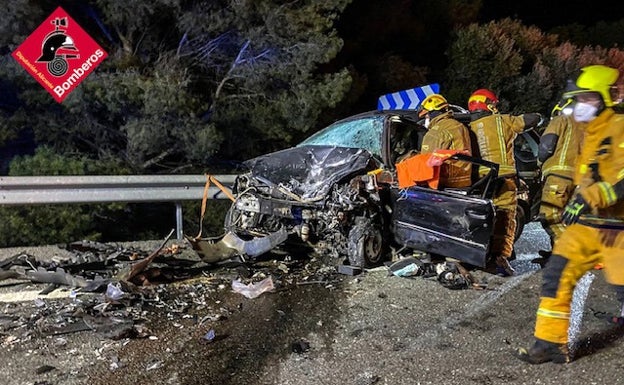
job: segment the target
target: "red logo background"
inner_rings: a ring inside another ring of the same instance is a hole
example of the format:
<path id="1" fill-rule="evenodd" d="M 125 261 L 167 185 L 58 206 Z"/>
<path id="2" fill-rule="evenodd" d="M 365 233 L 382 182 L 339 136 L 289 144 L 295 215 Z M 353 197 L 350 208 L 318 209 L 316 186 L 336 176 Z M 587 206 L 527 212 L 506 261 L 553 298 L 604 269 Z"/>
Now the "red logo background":
<path id="1" fill-rule="evenodd" d="M 59 6 L 12 54 L 13 58 L 19 62 L 54 98 L 59 104 L 76 87 L 107 57 L 107 53 Z M 48 57 L 42 61 L 37 61 L 44 57 L 42 49 L 46 40 L 56 29 L 62 31 L 69 39 L 65 40 L 73 43 L 74 50 L 62 47 L 51 54 L 46 46 Z M 53 63 L 49 60 L 51 55 L 57 59 Z M 62 19 L 66 21 L 65 26 L 59 24 Z"/>

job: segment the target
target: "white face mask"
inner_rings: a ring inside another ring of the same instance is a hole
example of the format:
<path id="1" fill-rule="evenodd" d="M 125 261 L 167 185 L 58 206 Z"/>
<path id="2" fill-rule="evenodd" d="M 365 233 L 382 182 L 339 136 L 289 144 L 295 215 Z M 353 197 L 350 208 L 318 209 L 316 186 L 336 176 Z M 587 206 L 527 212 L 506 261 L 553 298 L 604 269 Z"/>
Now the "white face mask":
<path id="1" fill-rule="evenodd" d="M 582 122 L 589 122 L 593 120 L 596 116 L 598 108 L 592 104 L 587 103 L 577 102 L 574 107 L 573 113 L 573 117 L 575 121 Z"/>
<path id="2" fill-rule="evenodd" d="M 427 116 L 424 122 L 425 129 L 426 128 L 428 129 L 430 124 L 430 120 L 429 116 Z"/>

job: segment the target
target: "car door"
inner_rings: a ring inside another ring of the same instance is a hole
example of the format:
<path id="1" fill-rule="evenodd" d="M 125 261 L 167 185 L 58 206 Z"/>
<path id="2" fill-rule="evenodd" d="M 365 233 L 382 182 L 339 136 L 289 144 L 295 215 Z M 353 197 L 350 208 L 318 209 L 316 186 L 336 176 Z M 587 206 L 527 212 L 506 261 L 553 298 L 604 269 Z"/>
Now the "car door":
<path id="1" fill-rule="evenodd" d="M 425 187 L 416 186 L 405 189 L 393 188 L 391 192 L 394 208 L 392 214 L 392 221 L 394 237 L 399 244 L 418 250 L 453 258 L 476 266 L 485 267 L 487 259 L 495 214 L 494 207 L 490 199 L 464 195 L 460 193 L 435 190 Z"/>
<path id="2" fill-rule="evenodd" d="M 454 155 L 454 159 L 472 162 L 475 170 L 480 166 L 486 166 L 491 170 L 489 174 L 475 182 L 470 189 L 445 191 L 417 186 L 401 189 L 396 184 L 390 188 L 391 214 L 391 230 L 395 241 L 402 245 L 415 249 L 458 259 L 464 262 L 483 267 L 486 263 L 495 215 L 494 207 L 491 200 L 495 187 L 494 183 L 498 174 L 498 166 L 484 160 L 463 155 Z M 385 161 L 393 167 L 400 159 L 410 155 L 409 149 L 419 151 L 426 129 L 403 115 L 402 119 L 393 118 L 387 122 L 384 148 L 386 152 Z"/>

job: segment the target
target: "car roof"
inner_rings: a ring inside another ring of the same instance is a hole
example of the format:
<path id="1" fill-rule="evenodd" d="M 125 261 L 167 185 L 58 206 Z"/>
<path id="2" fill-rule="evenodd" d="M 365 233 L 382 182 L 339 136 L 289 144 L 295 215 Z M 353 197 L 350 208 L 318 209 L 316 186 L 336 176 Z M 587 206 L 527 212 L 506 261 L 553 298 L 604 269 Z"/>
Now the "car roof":
<path id="1" fill-rule="evenodd" d="M 408 120 L 418 124 L 423 124 L 425 118 L 419 118 L 417 109 L 394 109 L 390 110 L 372 110 L 360 113 L 339 120 L 334 123 L 342 122 L 369 117 L 380 116 L 398 116 L 405 120 Z M 453 113 L 454 118 L 466 124 L 470 123 L 470 114 L 468 110 L 458 105 L 451 104 L 450 108 Z"/>
<path id="2" fill-rule="evenodd" d="M 413 109 L 407 110 L 373 110 L 360 113 L 341 119 L 334 123 L 347 122 L 353 120 L 365 118 L 369 117 L 384 116 L 397 116 L 403 118 L 403 119 L 412 121 L 416 123 L 421 120 L 418 116 L 418 111 Z"/>

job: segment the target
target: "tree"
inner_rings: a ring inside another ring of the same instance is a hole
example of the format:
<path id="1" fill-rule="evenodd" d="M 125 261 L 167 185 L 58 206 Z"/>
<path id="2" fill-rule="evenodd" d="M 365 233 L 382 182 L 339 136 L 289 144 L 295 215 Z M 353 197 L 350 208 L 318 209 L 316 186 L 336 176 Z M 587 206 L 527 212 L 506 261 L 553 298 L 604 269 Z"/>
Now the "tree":
<path id="1" fill-rule="evenodd" d="M 184 12 L 177 25 L 184 33 L 177 50 L 178 56 L 194 70 L 201 83 L 210 93 L 210 118 L 224 135 L 225 143 L 220 154 L 228 158 L 255 155 L 291 145 L 315 128 L 320 114 L 340 102 L 351 85 L 351 79 L 345 68 L 334 72 L 323 72 L 320 66 L 334 58 L 343 45 L 332 25 L 350 0 L 321 1 L 313 0 L 286 3 L 265 0 L 236 2 L 222 1 L 200 4 Z"/>
<path id="2" fill-rule="evenodd" d="M 342 42 L 332 25 L 350 0 L 321 1 L 310 0 L 282 4 L 278 1 L 230 1 L 190 2 L 179 0 L 116 2 L 97 0 L 89 4 L 68 3 L 66 10 L 103 44 L 110 56 L 61 104 L 56 104 L 22 69 L 9 59 L 0 62 L 0 76 L 17 90 L 13 110 L 4 109 L 3 131 L 7 137 L 25 129 L 33 131 L 37 144 L 49 146 L 60 153 L 79 153 L 94 159 L 119 158 L 136 173 L 195 171 L 207 169 L 215 156 L 239 159 L 290 145 L 315 128 L 319 114 L 339 103 L 350 86 L 350 77 L 345 68 L 336 72 L 323 72 L 318 66 L 331 60 L 341 48 Z M 13 24 L 4 23 L 5 35 L 14 35 Z M 13 48 L 16 42 L 6 42 Z"/>
<path id="3" fill-rule="evenodd" d="M 49 244 L 72 241 L 78 239 L 87 239 L 97 240 L 102 236 L 102 232 L 125 229 L 125 226 L 102 226 L 102 219 L 111 217 L 111 213 L 123 209 L 123 205 L 117 204 L 107 205 L 56 205 L 36 206 L 0 207 L 0 211 L 3 220 L 0 224 L 0 247 L 6 247 L 26 245 Z M 14 176 L 41 175 L 81 175 L 97 173 L 106 173 L 108 167 L 118 173 L 124 173 L 122 168 L 113 163 L 98 162 L 79 156 L 63 156 L 55 153 L 52 149 L 45 147 L 40 147 L 33 156 L 18 156 L 12 163 L 9 175 Z"/>
<path id="4" fill-rule="evenodd" d="M 502 109 L 517 113 L 531 111 L 549 114 L 554 104 L 559 100 L 567 79 L 573 78 L 581 66 L 592 64 L 607 64 L 623 70 L 622 63 L 623 52 L 616 48 L 607 49 L 588 46 L 580 48 L 569 42 L 561 43 L 556 35 L 546 34 L 534 27 L 526 27 L 516 20 L 505 19 L 484 24 L 472 24 L 456 31 L 456 37 L 448 49 L 450 63 L 447 69 L 443 90 L 450 100 L 466 100 L 471 92 L 479 88 L 489 88 L 496 92 L 501 100 Z"/>
<path id="5" fill-rule="evenodd" d="M 46 148 L 45 154 L 36 153 L 31 160 L 58 157 L 67 161 L 69 171 L 72 158 L 83 164 L 92 163 L 98 166 L 84 168 L 84 173 L 179 173 L 214 172 L 217 158 L 244 159 L 254 155 L 290 145 L 316 128 L 319 115 L 337 105 L 350 87 L 351 79 L 347 69 L 329 70 L 321 67 L 334 57 L 343 45 L 332 25 L 350 0 L 308 0 L 296 2 L 227 0 L 200 2 L 169 0 L 118 2 L 95 0 L 89 2 L 63 1 L 61 5 L 109 54 L 108 58 L 59 105 L 8 55 L 57 5 L 47 1 L 22 1 L 18 3 L 38 18 L 28 17 L 29 24 L 18 24 L 26 15 L 17 7 L 9 7 L 9 14 L 0 24 L 1 46 L 7 48 L 0 53 L 0 83 L 4 86 L 1 106 L 0 141 L 10 139 L 22 132 L 31 132 L 37 146 Z M 57 213 L 45 219 L 34 211 L 22 218 L 50 225 L 59 231 L 50 233 L 58 237 L 76 234 L 74 224 L 67 223 L 73 216 Z M 21 175 L 53 172 L 38 167 L 26 157 L 18 160 Z M 84 226 L 84 235 L 100 236 L 102 228 Z M 119 222 L 125 221 L 118 210 L 103 215 Z M 17 220 L 14 227 L 4 229 L 9 234 L 25 222 L 16 215 Z M 84 225 L 81 215 L 76 214 L 79 224 Z"/>
<path id="6" fill-rule="evenodd" d="M 481 10 L 482 0 L 423 0 L 403 0 L 369 1 L 359 0 L 352 3 L 347 7 L 337 26 L 340 35 L 345 41 L 345 47 L 332 63 L 335 67 L 348 66 L 355 81 L 346 101 L 352 105 L 351 113 L 372 109 L 377 105 L 377 98 L 381 95 L 422 85 L 431 82 L 439 82 L 447 64 L 447 58 L 444 54 L 454 28 L 475 22 Z M 432 80 L 427 81 L 424 76 Z"/>
<path id="7" fill-rule="evenodd" d="M 531 107 L 525 103 L 519 104 L 516 100 L 529 100 L 528 95 L 535 97 L 535 88 L 548 84 L 537 74 L 531 76 L 531 82 L 526 76 L 531 72 L 538 61 L 537 57 L 543 48 L 554 45 L 554 37 L 545 35 L 537 28 L 523 26 L 520 22 L 509 19 L 504 20 L 483 24 L 472 24 L 456 31 L 456 37 L 448 49 L 449 62 L 444 83 L 444 91 L 451 100 L 461 100 L 464 104 L 472 90 L 480 88 L 489 88 L 496 92 L 501 100 L 503 108 L 510 107 L 508 100 L 513 100 L 514 106 L 536 109 L 544 100 L 540 96 Z"/>

